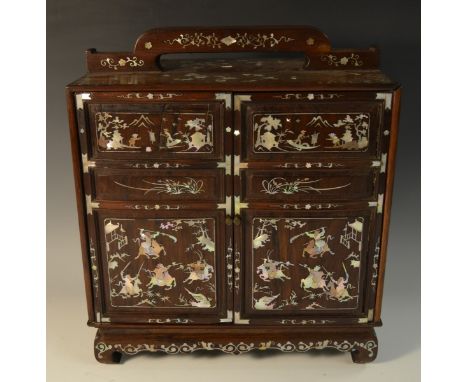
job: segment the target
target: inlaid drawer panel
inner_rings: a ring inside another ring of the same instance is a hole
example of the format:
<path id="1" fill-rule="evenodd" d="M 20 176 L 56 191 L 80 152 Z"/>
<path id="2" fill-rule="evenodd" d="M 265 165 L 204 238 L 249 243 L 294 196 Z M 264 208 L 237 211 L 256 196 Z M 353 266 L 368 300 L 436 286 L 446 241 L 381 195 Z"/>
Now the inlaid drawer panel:
<path id="1" fill-rule="evenodd" d="M 96 200 L 123 201 L 190 201 L 220 203 L 224 202 L 225 186 L 223 169 L 205 169 L 189 170 L 177 169 L 173 170 L 113 169 L 96 167 L 93 171 L 93 189 Z"/>
<path id="2" fill-rule="evenodd" d="M 305 170 L 283 171 L 266 170 L 253 170 L 247 169 L 241 172 L 241 180 L 242 200 L 249 202 L 261 202 L 266 200 L 292 201 L 315 200 L 364 200 L 374 198 L 377 192 L 378 171 L 374 168 L 366 169 L 340 170 L 327 170 L 317 171 Z"/>
<path id="3" fill-rule="evenodd" d="M 327 158 L 370 159 L 376 159 L 380 154 L 379 143 L 382 129 L 383 113 L 383 105 L 381 101 L 322 101 L 318 102 L 302 101 L 263 101 L 242 102 L 241 115 L 241 132 L 244 161 L 287 160 L 311 160 L 315 157 Z"/>
<path id="4" fill-rule="evenodd" d="M 197 102 L 178 102 L 133 104 L 129 103 L 122 104 L 114 103 L 88 103 L 87 108 L 87 123 L 90 149 L 93 158 L 166 158 L 182 158 L 217 159 L 223 156 L 222 128 L 223 108 L 219 102 L 201 101 Z"/>

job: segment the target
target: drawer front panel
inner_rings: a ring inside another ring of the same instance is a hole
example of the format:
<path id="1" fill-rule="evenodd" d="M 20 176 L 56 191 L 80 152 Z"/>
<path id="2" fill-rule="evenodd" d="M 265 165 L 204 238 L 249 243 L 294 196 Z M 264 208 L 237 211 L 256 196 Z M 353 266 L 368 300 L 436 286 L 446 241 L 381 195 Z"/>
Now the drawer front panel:
<path id="1" fill-rule="evenodd" d="M 305 170 L 282 171 L 268 170 L 252 170 L 248 169 L 241 171 L 241 183 L 242 187 L 241 200 L 248 202 L 261 202 L 266 200 L 285 201 L 300 201 L 313 200 L 317 201 L 330 200 L 366 200 L 374 198 L 376 194 L 378 174 L 376 169 L 370 168 L 368 169 L 356 169 L 344 171 L 338 170 L 315 171 Z"/>
<path id="2" fill-rule="evenodd" d="M 290 318 L 326 316 L 363 317 L 365 280 L 370 242 L 370 229 L 373 219 L 370 210 L 333 212 L 298 212 L 249 210 L 242 215 L 245 220 L 244 236 L 245 270 L 244 316 L 259 319 L 282 321 Z"/>
<path id="3" fill-rule="evenodd" d="M 220 203 L 225 200 L 224 169 L 198 169 L 194 171 L 180 169 L 174 170 L 130 170 L 99 168 L 94 168 L 93 173 L 93 187 L 96 200 L 121 201 L 163 202 L 178 201 L 190 201 Z"/>
<path id="4" fill-rule="evenodd" d="M 241 134 L 243 141 L 243 160 L 251 161 L 282 160 L 293 158 L 297 160 L 311 160 L 315 157 L 328 157 L 356 159 L 367 159 L 376 158 L 380 155 L 379 146 L 384 110 L 381 101 L 331 101 L 309 102 L 289 101 L 285 102 L 277 101 L 256 100 L 242 103 L 241 114 Z"/>
<path id="5" fill-rule="evenodd" d="M 120 158 L 186 158 L 213 159 L 223 157 L 223 141 L 222 137 L 223 115 L 221 103 L 212 101 L 197 101 L 199 102 L 145 103 L 140 104 L 94 103 L 87 103 L 87 124 L 89 128 L 90 146 L 93 158 L 115 159 Z"/>

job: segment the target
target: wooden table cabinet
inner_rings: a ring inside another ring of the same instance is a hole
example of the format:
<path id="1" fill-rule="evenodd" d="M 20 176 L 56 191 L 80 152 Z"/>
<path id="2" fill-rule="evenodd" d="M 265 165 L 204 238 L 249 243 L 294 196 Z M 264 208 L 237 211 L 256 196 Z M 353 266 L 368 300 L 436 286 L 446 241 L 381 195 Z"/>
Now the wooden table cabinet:
<path id="1" fill-rule="evenodd" d="M 381 324 L 381 307 L 399 112 L 399 87 L 378 70 L 378 50 L 332 50 L 325 34 L 311 27 L 260 27 L 252 28 L 195 28 L 150 30 L 139 37 L 132 52 L 103 53 L 87 51 L 88 74 L 66 87 L 88 308 L 88 325 L 98 328 L 94 348 L 97 361 L 106 363 L 119 362 L 122 353 L 130 355 L 143 351 L 174 353 L 214 350 L 237 354 L 256 349 L 277 349 L 285 352 L 329 348 L 351 352 L 354 362 L 369 362 L 377 356 L 377 339 L 373 328 Z M 161 59 L 161 55 L 171 53 L 245 52 L 302 52 L 304 58 L 289 54 L 283 58 L 233 58 Z"/>

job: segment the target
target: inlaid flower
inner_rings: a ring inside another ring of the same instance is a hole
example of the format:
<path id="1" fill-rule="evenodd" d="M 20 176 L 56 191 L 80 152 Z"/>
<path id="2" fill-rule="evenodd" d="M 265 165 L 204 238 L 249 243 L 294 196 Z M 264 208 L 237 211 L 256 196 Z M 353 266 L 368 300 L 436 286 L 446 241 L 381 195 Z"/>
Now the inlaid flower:
<path id="1" fill-rule="evenodd" d="M 144 45 L 147 50 L 148 48 L 148 50 L 152 48 L 152 43 L 150 42 L 146 42 Z"/>
<path id="2" fill-rule="evenodd" d="M 340 60 L 340 64 L 345 65 L 348 63 L 348 58 L 346 57 L 342 57 Z"/>
<path id="3" fill-rule="evenodd" d="M 262 117 L 260 120 L 261 122 L 266 124 L 267 125 L 265 129 L 269 131 L 272 129 L 276 130 L 277 128 L 281 126 L 281 120 L 273 117 L 270 115 L 266 117 Z"/>
<path id="4" fill-rule="evenodd" d="M 118 61 L 118 64 L 123 67 L 124 66 L 126 65 L 126 60 L 122 58 Z"/>

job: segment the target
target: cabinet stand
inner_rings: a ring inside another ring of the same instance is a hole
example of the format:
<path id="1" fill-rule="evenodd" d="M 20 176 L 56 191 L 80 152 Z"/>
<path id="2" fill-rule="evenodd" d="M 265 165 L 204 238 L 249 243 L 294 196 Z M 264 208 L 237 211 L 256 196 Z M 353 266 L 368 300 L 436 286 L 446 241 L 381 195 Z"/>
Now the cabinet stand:
<path id="1" fill-rule="evenodd" d="M 103 364 L 119 363 L 123 354 L 131 356 L 141 352 L 160 352 L 168 354 L 175 354 L 190 353 L 201 350 L 210 351 L 220 351 L 230 354 L 241 354 L 256 350 L 278 350 L 284 352 L 303 352 L 316 349 L 335 349 L 342 352 L 350 352 L 354 363 L 365 363 L 373 361 L 377 357 L 378 343 L 375 331 L 372 327 L 355 329 L 343 328 L 299 328 L 279 330 L 275 328 L 257 328 L 253 329 L 239 328 L 180 328 L 168 327 L 159 329 L 98 329 L 95 339 L 94 348 L 96 359 Z"/>

